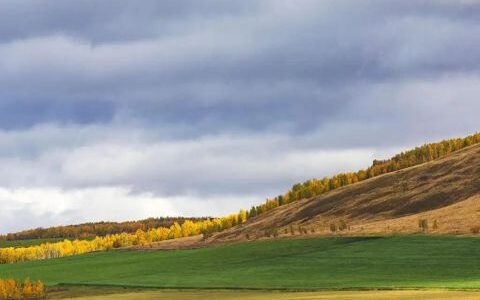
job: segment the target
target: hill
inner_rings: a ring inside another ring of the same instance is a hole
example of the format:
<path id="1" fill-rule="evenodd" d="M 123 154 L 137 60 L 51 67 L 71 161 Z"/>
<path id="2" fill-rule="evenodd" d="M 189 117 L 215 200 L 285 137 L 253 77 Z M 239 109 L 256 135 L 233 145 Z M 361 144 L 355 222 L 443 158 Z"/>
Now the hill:
<path id="1" fill-rule="evenodd" d="M 334 190 L 319 196 L 301 200 L 277 207 L 258 216 L 251 218 L 245 223 L 217 234 L 211 240 L 212 242 L 258 238 L 273 235 L 288 235 L 301 233 L 306 234 L 327 234 L 340 231 L 344 234 L 399 233 L 409 233 L 427 230 L 432 233 L 452 233 L 457 234 L 478 233 L 480 223 L 480 145 L 475 145 L 455 152 L 443 158 L 416 166 L 378 176 Z M 418 223 L 424 219 L 421 229 Z"/>

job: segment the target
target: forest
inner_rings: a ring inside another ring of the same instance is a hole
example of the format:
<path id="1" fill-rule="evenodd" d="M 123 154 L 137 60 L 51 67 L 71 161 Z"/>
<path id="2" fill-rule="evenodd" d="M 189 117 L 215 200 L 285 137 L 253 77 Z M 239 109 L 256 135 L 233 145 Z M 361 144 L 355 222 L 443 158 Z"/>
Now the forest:
<path id="1" fill-rule="evenodd" d="M 4 235 L 0 235 L 0 240 L 5 240 L 10 241 L 15 240 L 38 239 L 58 238 L 67 239 L 83 239 L 94 238 L 98 236 L 105 236 L 110 234 L 127 233 L 133 233 L 139 230 L 147 231 L 154 228 L 165 227 L 170 227 L 176 222 L 181 224 L 187 220 L 194 221 L 203 221 L 207 219 L 206 217 L 202 218 L 168 217 L 160 217 L 158 218 L 150 218 L 136 221 L 116 222 L 95 222 L 72 225 L 32 229 Z"/>

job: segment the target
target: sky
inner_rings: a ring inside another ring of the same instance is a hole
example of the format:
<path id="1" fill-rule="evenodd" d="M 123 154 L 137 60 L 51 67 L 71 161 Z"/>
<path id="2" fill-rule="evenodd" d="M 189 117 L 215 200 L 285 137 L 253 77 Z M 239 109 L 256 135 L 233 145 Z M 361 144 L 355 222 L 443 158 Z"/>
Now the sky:
<path id="1" fill-rule="evenodd" d="M 446 138 L 465 136 L 480 130 L 480 18 L 480 1 L 378 1 L 240 0 L 224 1 L 202 0 L 128 1 L 124 0 L 76 1 L 0 0 L 0 233 L 37 227 L 105 220 L 119 221 L 164 216 L 221 216 L 246 208 L 286 191 L 293 183 L 366 167 L 376 158 L 386 158 L 404 149 Z"/>

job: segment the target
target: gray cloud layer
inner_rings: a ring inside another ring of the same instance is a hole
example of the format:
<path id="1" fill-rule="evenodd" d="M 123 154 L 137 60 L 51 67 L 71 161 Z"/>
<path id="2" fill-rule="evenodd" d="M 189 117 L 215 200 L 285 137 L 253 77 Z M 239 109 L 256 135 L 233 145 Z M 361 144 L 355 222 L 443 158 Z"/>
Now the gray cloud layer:
<path id="1" fill-rule="evenodd" d="M 49 223 L 70 222 L 88 219 L 89 209 L 73 204 L 95 198 L 92 191 L 118 190 L 109 194 L 139 197 L 147 193 L 153 203 L 170 203 L 164 214 L 206 214 L 201 204 L 210 199 L 212 214 L 221 213 L 281 191 L 295 181 L 365 166 L 375 156 L 384 156 L 425 141 L 466 134 L 479 129 L 480 47 L 479 2 L 471 1 L 304 1 L 86 1 L 76 2 L 0 1 L 0 185 L 4 190 L 4 203 L 19 201 L 19 190 L 39 191 L 37 202 L 43 202 L 53 191 L 73 203 L 50 219 L 42 215 L 32 219 Z M 0 227 L 17 228 L 29 226 L 0 220 Z M 142 216 L 121 212 L 108 218 L 128 218 Z M 14 208 L 27 211 L 29 206 L 23 204 Z"/>

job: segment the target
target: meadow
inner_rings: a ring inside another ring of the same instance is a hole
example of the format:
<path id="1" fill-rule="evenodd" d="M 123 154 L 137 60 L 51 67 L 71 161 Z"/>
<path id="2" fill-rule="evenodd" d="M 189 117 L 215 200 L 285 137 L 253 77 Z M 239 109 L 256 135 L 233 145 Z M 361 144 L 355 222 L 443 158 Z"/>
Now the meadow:
<path id="1" fill-rule="evenodd" d="M 49 286 L 60 284 L 106 286 L 150 287 L 160 288 L 237 289 L 314 290 L 323 289 L 381 289 L 404 288 L 480 288 L 480 239 L 467 237 L 425 236 L 412 236 L 303 239 L 287 239 L 260 241 L 189 250 L 157 251 L 139 251 L 121 250 L 39 261 L 0 265 L 0 275 L 4 277 L 40 279 Z"/>
<path id="2" fill-rule="evenodd" d="M 106 294 L 94 296 L 81 296 L 74 299 L 81 300 L 144 300 L 151 299 L 174 300 L 198 300 L 202 299 L 217 300 L 262 300 L 266 299 L 287 300 L 385 300 L 383 299 L 396 300 L 426 299 L 447 300 L 461 299 L 466 300 L 479 300 L 480 293 L 472 291 L 447 291 L 443 290 L 435 291 L 421 291 L 417 290 L 401 291 L 333 291 L 311 292 L 289 292 L 267 291 L 228 291 L 196 290 L 192 291 L 159 290 L 155 291 L 126 292 L 113 294 Z"/>

